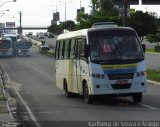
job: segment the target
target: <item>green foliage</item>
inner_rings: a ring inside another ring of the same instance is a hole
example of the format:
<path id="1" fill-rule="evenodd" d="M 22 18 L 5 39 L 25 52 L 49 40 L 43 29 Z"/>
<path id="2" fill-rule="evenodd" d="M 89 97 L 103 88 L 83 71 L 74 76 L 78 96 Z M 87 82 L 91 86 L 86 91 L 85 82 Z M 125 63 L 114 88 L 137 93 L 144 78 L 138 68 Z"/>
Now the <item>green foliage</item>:
<path id="1" fill-rule="evenodd" d="M 63 30 L 61 26 L 59 25 L 52 25 L 48 27 L 48 32 L 50 32 L 58 35 L 58 34 L 62 33 Z"/>
<path id="2" fill-rule="evenodd" d="M 76 30 L 75 29 L 75 22 L 70 20 L 69 20 L 65 22 L 61 22 L 61 24 L 60 24 L 62 29 L 66 29 L 70 31 Z"/>
<path id="3" fill-rule="evenodd" d="M 147 36 L 147 40 L 151 43 L 155 43 L 160 42 L 160 33 L 155 33 L 157 34 L 148 34 Z"/>
<path id="4" fill-rule="evenodd" d="M 77 24 L 77 29 L 91 28 L 92 25 L 96 22 L 114 22 L 118 24 L 118 25 L 122 25 L 123 21 L 122 23 L 122 17 L 114 16 L 110 16 L 100 15 L 103 13 L 99 13 L 97 12 L 95 16 L 93 16 L 86 14 L 80 14 L 77 18 L 77 22 L 78 20 L 79 24 Z"/>
<path id="5" fill-rule="evenodd" d="M 160 82 L 160 70 L 147 70 L 147 78 L 150 80 L 156 81 Z"/>
<path id="6" fill-rule="evenodd" d="M 160 45 L 156 45 L 154 48 L 155 52 L 160 52 Z"/>
<path id="7" fill-rule="evenodd" d="M 97 13 L 102 15 L 105 16 L 114 16 L 118 14 L 117 11 L 114 6 L 113 0 L 92 0 L 92 3 L 95 5 L 96 9 L 96 15 Z"/>
<path id="8" fill-rule="evenodd" d="M 160 43 L 160 33 L 155 33 L 157 34 L 148 34 L 147 36 L 147 40 L 151 43 L 157 43 L 157 45 L 154 47 L 155 52 L 160 52 L 160 45 L 158 45 L 159 41 Z"/>
<path id="9" fill-rule="evenodd" d="M 74 21 L 69 20 L 65 22 L 61 22 L 59 25 L 55 25 L 55 24 L 48 27 L 48 32 L 51 32 L 58 35 L 59 34 L 61 34 L 64 29 L 66 29 L 70 31 L 71 31 L 75 30 L 76 26 Z"/>
<path id="10" fill-rule="evenodd" d="M 155 21 L 156 21 L 155 17 L 146 12 L 144 14 L 142 11 L 138 11 L 135 13 L 131 14 L 131 15 L 128 19 L 128 23 L 130 27 L 134 28 L 137 32 L 139 36 L 139 37 L 143 37 L 150 33 L 155 33 L 157 29 Z"/>

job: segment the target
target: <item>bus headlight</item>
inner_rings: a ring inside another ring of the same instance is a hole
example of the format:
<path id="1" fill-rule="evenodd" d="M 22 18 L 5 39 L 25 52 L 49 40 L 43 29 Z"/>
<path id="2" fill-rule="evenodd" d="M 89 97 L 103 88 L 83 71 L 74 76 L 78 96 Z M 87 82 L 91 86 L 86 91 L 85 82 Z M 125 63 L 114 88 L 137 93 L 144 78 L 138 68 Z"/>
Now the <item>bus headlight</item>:
<path id="1" fill-rule="evenodd" d="M 96 74 L 95 73 L 91 74 L 92 77 L 97 78 L 105 78 L 106 77 L 105 74 Z"/>
<path id="2" fill-rule="evenodd" d="M 141 71 L 143 72 L 137 72 L 136 75 L 138 77 L 143 76 L 147 76 L 147 72 L 145 71 Z"/>

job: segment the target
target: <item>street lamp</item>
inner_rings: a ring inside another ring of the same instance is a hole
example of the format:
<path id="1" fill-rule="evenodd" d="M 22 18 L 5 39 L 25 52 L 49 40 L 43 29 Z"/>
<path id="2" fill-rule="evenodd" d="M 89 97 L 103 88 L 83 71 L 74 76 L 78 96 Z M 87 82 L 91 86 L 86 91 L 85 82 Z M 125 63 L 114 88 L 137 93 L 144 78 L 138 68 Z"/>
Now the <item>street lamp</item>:
<path id="1" fill-rule="evenodd" d="M 1 8 L 4 4 L 5 4 L 9 2 L 16 2 L 16 0 L 11 0 L 13 1 L 6 1 L 0 5 Z"/>

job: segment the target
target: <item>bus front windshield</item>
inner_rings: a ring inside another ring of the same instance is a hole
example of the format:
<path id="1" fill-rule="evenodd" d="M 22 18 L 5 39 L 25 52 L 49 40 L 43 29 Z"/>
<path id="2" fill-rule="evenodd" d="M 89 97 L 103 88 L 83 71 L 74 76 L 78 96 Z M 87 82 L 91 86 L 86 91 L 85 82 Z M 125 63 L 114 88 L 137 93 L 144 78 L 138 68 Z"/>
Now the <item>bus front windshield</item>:
<path id="1" fill-rule="evenodd" d="M 0 48 L 7 49 L 12 47 L 10 46 L 12 46 L 10 41 L 8 40 L 0 40 Z"/>
<path id="2" fill-rule="evenodd" d="M 105 30 L 101 31 L 93 31 L 89 32 L 89 38 L 90 50 L 90 54 L 92 62 L 101 63 L 125 63 L 136 62 L 140 61 L 144 59 L 144 56 L 138 39 L 134 31 L 130 30 Z"/>

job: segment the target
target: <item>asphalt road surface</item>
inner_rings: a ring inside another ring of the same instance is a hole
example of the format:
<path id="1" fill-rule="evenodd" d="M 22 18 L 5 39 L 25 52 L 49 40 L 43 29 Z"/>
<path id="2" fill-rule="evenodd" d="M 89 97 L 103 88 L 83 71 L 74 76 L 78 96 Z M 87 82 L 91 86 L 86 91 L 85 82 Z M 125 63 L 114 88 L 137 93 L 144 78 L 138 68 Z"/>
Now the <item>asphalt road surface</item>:
<path id="1" fill-rule="evenodd" d="M 94 122 L 99 121 L 151 121 L 160 120 L 160 90 L 160 86 L 153 85 L 149 85 L 147 92 L 143 96 L 143 100 L 141 104 L 137 104 L 133 103 L 131 97 L 111 98 L 106 98 L 101 101 L 95 102 L 92 106 L 85 103 L 83 97 L 67 98 L 64 95 L 64 91 L 60 90 L 56 87 L 55 79 L 54 64 L 54 59 L 40 54 L 37 47 L 33 45 L 32 49 L 32 53 L 31 57 L 4 58 L 0 58 L 0 63 L 3 65 L 11 80 L 16 85 L 19 92 L 25 103 L 30 109 L 34 116 L 38 122 L 42 127 L 56 127 L 60 126 L 67 127 L 80 127 L 84 126 L 88 127 L 95 124 Z M 78 121 L 84 121 L 82 122 L 76 122 Z M 92 123 L 89 121 L 94 121 Z"/>

